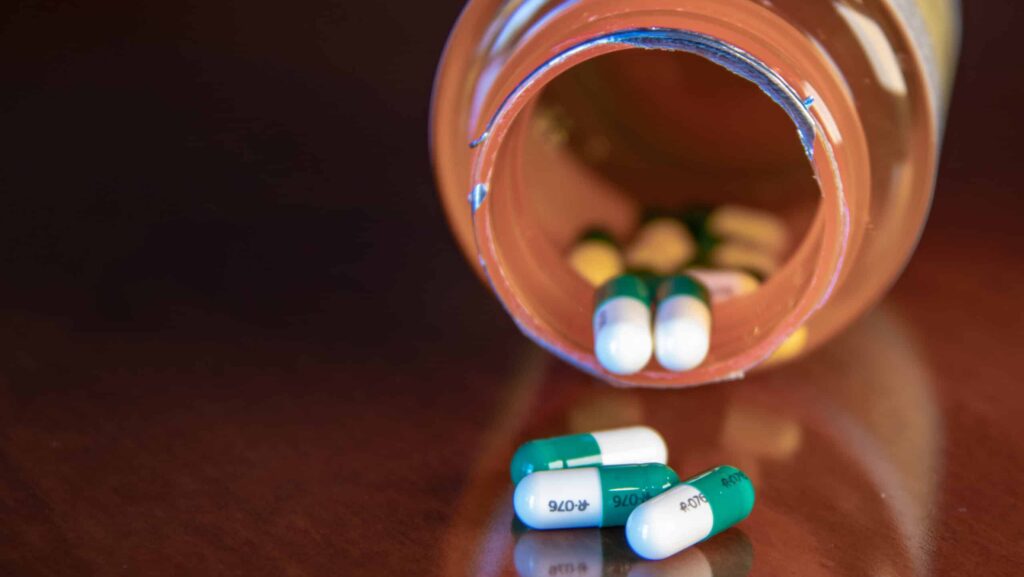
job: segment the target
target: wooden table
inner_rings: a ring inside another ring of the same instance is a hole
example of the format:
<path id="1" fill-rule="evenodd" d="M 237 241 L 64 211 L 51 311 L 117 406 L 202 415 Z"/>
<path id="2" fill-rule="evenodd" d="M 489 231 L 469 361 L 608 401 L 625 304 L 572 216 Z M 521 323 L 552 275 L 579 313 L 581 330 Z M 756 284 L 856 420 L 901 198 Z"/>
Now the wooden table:
<path id="1" fill-rule="evenodd" d="M 434 195 L 425 145 L 425 115 L 433 66 L 459 3 L 336 3 L 314 0 L 302 4 L 127 3 L 102 7 L 40 4 L 22 8 L 4 29 L 3 175 L 0 383 L 0 573 L 7 575 L 517 575 L 598 575 L 700 575 L 705 561 L 721 575 L 1019 575 L 1024 564 L 1024 313 L 1024 231 L 1020 136 L 1023 80 L 1003 63 L 1016 48 L 1021 12 L 1012 1 L 967 5 L 967 36 L 933 216 L 914 260 L 885 302 L 835 341 L 805 360 L 734 383 L 682 392 L 619 390 L 594 382 L 543 353 L 522 337 L 458 255 Z M 758 504 L 748 521 L 691 552 L 660 564 L 640 563 L 623 545 L 621 530 L 531 533 L 513 523 L 506 466 L 514 446 L 529 438 L 642 421 L 664 431 L 673 467 L 688 474 L 725 461 L 747 469 L 758 489 Z M 385 25 L 401 42 L 382 37 Z"/>

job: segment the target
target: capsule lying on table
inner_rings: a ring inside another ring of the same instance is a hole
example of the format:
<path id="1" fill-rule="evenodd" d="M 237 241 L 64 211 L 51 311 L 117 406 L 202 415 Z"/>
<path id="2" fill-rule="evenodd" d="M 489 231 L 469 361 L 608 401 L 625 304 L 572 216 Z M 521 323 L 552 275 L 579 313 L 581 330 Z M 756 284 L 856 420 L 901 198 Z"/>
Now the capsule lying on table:
<path id="1" fill-rule="evenodd" d="M 654 463 L 542 471 L 529 475 L 519 482 L 514 492 L 514 509 L 519 519 L 532 529 L 564 529 L 568 528 L 620 526 L 625 524 L 631 512 L 639 505 L 673 487 L 680 480 L 675 472 L 665 465 Z"/>
<path id="2" fill-rule="evenodd" d="M 539 471 L 574 468 L 599 465 L 611 465 L 653 463 L 667 463 L 667 446 L 659 433 L 650 427 L 642 426 L 628 427 L 534 440 L 520 445 L 513 457 L 510 469 L 512 481 L 516 483 L 529 474 Z"/>
<path id="3" fill-rule="evenodd" d="M 754 503 L 754 489 L 749 479 L 742 471 L 730 466 L 720 466 L 688 480 L 638 506 L 631 514 L 626 524 L 626 534 L 630 547 L 641 557 L 654 560 L 665 558 L 715 535 L 743 520 L 749 515 Z"/>

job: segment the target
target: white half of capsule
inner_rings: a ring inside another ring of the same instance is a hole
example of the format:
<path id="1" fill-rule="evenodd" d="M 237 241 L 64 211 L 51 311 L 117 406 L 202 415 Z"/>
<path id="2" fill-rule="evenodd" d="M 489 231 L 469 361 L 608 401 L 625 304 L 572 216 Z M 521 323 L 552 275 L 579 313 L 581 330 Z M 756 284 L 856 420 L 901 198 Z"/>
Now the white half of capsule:
<path id="1" fill-rule="evenodd" d="M 752 293 L 759 288 L 760 282 L 754 275 L 740 270 L 722 270 L 702 268 L 688 268 L 685 272 L 700 282 L 708 290 L 712 303 L 720 303 L 734 298 Z"/>
<path id="2" fill-rule="evenodd" d="M 664 368 L 674 371 L 690 370 L 700 365 L 707 355 L 710 346 L 711 330 L 711 311 L 701 299 L 687 295 L 676 295 L 658 303 L 655 324 L 655 350 L 658 361 Z"/>
<path id="3" fill-rule="evenodd" d="M 602 489 L 599 470 L 595 466 L 587 468 L 541 471 L 526 476 L 517 485 L 514 494 L 514 508 L 517 516 L 526 525 L 535 529 L 550 529 L 592 527 L 600 527 L 603 512 Z"/>
<path id="4" fill-rule="evenodd" d="M 653 343 L 651 331 L 651 312 L 649 306 L 637 299 L 630 297 L 615 297 L 601 304 L 595 312 L 593 326 L 595 342 L 594 349 L 598 360 L 605 369 L 614 374 L 633 374 L 644 368 L 652 357 Z"/>
<path id="5" fill-rule="evenodd" d="M 626 523 L 626 537 L 631 548 L 640 556 L 652 560 L 663 559 L 698 543 L 707 537 L 713 528 L 714 517 L 712 509 L 699 490 L 689 484 L 681 484 L 641 504 L 631 514 Z M 681 510 L 680 503 L 690 500 L 700 502 L 698 506 Z"/>
<path id="6" fill-rule="evenodd" d="M 590 433 L 600 448 L 602 465 L 612 465 L 654 463 L 667 464 L 667 447 L 664 440 L 660 434 L 652 428 L 644 426 L 637 426 L 609 430 Z"/>

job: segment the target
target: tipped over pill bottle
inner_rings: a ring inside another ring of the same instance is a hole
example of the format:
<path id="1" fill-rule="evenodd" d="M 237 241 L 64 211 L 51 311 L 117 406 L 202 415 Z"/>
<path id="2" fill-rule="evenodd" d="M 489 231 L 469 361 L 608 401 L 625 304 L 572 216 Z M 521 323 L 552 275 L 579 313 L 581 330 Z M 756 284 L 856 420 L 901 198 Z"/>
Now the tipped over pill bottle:
<path id="1" fill-rule="evenodd" d="M 877 0 L 814 2 L 803 0 L 559 0 L 539 1 L 470 0 L 451 33 L 437 73 L 431 111 L 431 149 L 442 202 L 462 250 L 527 336 L 584 371 L 619 384 L 673 387 L 737 378 L 768 360 L 791 335 L 799 334 L 802 353 L 832 337 L 882 296 L 904 268 L 922 231 L 931 200 L 947 105 L 958 49 L 960 10 L 957 0 Z M 594 286 L 574 271 L 566 255 L 586 230 L 600 228 L 625 246 L 649 212 L 672 213 L 724 204 L 770 212 L 784 225 L 788 244 L 772 274 L 753 292 L 713 304 L 711 345 L 703 363 L 689 371 L 671 371 L 654 362 L 632 375 L 615 375 L 602 368 L 595 357 L 592 321 Z"/>

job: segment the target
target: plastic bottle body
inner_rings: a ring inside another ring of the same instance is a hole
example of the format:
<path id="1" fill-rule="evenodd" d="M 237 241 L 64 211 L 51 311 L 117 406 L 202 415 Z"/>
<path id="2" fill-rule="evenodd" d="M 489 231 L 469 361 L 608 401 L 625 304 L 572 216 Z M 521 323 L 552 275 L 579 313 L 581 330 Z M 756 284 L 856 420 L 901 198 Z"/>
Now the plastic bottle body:
<path id="1" fill-rule="evenodd" d="M 467 6 L 450 39 L 438 73 L 433 103 L 431 144 L 442 200 L 459 243 L 526 335 L 566 360 L 611 382 L 655 386 L 680 386 L 736 378 L 764 361 L 793 333 L 806 326 L 807 350 L 829 338 L 879 298 L 902 270 L 924 225 L 933 189 L 942 124 L 956 52 L 959 7 L 952 1 L 919 2 L 814 3 L 792 0 L 764 4 L 747 0 L 619 0 L 507 2 L 473 0 Z M 794 242 L 779 271 L 754 293 L 713 306 L 715 328 L 707 360 L 697 369 L 674 373 L 653 364 L 632 376 L 605 373 L 594 358 L 591 319 L 593 291 L 565 262 L 565 253 L 582 230 L 599 224 L 623 240 L 645 210 L 727 202 L 770 209 L 786 222 Z"/>

